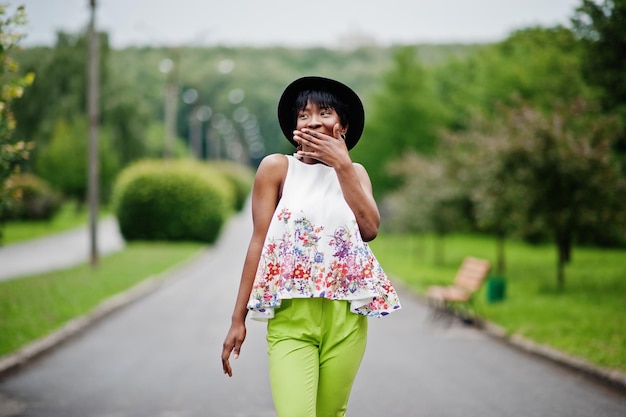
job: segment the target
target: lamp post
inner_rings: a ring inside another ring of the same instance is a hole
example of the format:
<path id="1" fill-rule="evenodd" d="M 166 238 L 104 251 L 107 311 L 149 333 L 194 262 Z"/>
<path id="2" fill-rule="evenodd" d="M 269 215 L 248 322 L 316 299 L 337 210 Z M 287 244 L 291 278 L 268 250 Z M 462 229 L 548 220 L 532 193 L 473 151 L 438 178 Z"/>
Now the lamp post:
<path id="1" fill-rule="evenodd" d="M 173 157 L 176 134 L 176 122 L 178 98 L 179 89 L 178 82 L 178 51 L 174 51 L 172 55 L 174 59 L 165 59 L 161 61 L 159 68 L 162 73 L 166 74 L 167 78 L 165 96 L 165 130 L 164 153 L 164 159 L 170 159 Z"/>
<path id="2" fill-rule="evenodd" d="M 198 101 L 199 95 L 197 89 L 189 88 L 183 92 L 183 102 L 191 106 L 188 116 L 189 130 L 189 145 L 193 156 L 197 159 L 201 159 L 201 142 L 202 128 L 200 119 L 198 116 Z"/>
<path id="3" fill-rule="evenodd" d="M 95 26 L 96 0 L 90 0 L 90 5 L 91 11 L 90 15 L 88 49 L 88 78 L 87 101 L 89 125 L 88 160 L 88 196 L 90 232 L 90 263 L 93 267 L 97 266 L 99 261 L 98 248 L 98 226 L 99 194 L 99 167 L 98 146 L 99 112 L 99 52 L 98 37 Z"/>
<path id="4" fill-rule="evenodd" d="M 195 116 L 198 122 L 197 125 L 198 129 L 198 133 L 197 153 L 199 156 L 199 158 L 202 158 L 202 125 L 206 122 L 211 118 L 212 114 L 212 109 L 207 105 L 204 105 L 197 107 L 195 112 Z M 209 154 L 209 150 L 207 145 L 207 155 Z"/>

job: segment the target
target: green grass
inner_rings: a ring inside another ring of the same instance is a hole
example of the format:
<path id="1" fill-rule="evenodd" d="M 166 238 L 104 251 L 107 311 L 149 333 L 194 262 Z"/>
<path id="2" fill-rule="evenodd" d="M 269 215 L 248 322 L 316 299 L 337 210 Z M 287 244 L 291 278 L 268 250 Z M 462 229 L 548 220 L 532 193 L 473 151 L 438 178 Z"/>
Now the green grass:
<path id="1" fill-rule="evenodd" d="M 556 248 L 551 245 L 533 246 L 518 242 L 507 242 L 506 296 L 503 302 L 491 303 L 486 302 L 486 286 L 475 296 L 477 312 L 484 318 L 504 328 L 511 334 L 516 333 L 536 342 L 582 358 L 600 366 L 626 371 L 626 250 L 613 250 L 593 248 L 574 248 L 572 262 L 566 267 L 566 281 L 564 290 L 558 290 L 556 283 Z M 402 235 L 382 235 L 370 244 L 378 259 L 389 274 L 404 283 L 419 295 L 431 284 L 450 284 L 463 258 L 468 255 L 489 259 L 494 265 L 496 248 L 494 239 L 482 236 L 452 235 L 443 240 L 443 262 L 435 262 L 435 248 L 438 241 L 430 236 Z"/>
<path id="2" fill-rule="evenodd" d="M 6 245 L 65 231 L 74 228 L 87 225 L 89 212 L 85 209 L 77 211 L 75 203 L 69 203 L 64 204 L 54 218 L 48 221 L 10 221 L 3 225 L 1 230 L 2 236 L 0 243 Z M 109 214 L 107 210 L 101 210 L 100 217 Z"/>
<path id="3" fill-rule="evenodd" d="M 43 336 L 58 328 L 68 321 L 89 311 L 106 298 L 118 293 L 149 277 L 164 271 L 196 253 L 203 245 L 196 243 L 130 243 L 124 250 L 101 259 L 100 265 L 94 269 L 87 265 L 83 265 L 70 269 L 7 281 L 0 282 L 0 352 L 0 356 L 12 352 L 25 344 Z"/>

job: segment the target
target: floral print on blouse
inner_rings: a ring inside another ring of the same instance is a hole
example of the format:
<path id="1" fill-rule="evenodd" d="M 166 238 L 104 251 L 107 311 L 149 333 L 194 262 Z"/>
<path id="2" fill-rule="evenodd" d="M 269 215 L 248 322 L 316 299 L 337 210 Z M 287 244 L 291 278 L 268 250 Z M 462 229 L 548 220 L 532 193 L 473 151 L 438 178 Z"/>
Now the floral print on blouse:
<path id="1" fill-rule="evenodd" d="M 290 191 L 297 191 L 294 210 L 286 205 L 291 198 L 283 198 L 276 209 L 265 241 L 248 304 L 253 319 L 265 320 L 273 317 L 274 308 L 279 307 L 282 299 L 319 297 L 335 300 L 345 300 L 351 302 L 351 311 L 360 315 L 380 317 L 400 308 L 398 297 L 391 283 L 366 242 L 362 240 L 354 215 L 345 202 L 334 169 L 321 164 L 308 165 L 289 157 L 290 164 L 283 191 L 283 196 L 288 196 Z M 301 208 L 321 206 L 319 210 L 311 210 L 311 216 Z M 304 178 L 309 179 L 311 188 L 307 188 Z M 289 188 L 295 182 L 301 186 Z M 309 201 L 317 197 L 322 200 Z"/>

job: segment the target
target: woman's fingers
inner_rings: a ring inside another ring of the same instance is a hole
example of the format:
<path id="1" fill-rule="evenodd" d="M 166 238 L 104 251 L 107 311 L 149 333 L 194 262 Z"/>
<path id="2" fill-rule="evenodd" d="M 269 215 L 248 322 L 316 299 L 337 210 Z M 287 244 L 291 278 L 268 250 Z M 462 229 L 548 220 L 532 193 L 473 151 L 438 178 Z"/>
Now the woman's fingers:
<path id="1" fill-rule="evenodd" d="M 238 359 L 240 352 L 240 350 L 241 346 L 235 346 L 233 349 L 233 357 L 234 359 Z"/>
<path id="2" fill-rule="evenodd" d="M 232 368 L 230 364 L 230 355 L 232 354 L 234 359 L 238 359 L 245 336 L 245 332 L 242 337 L 241 335 L 238 336 L 228 337 L 224 342 L 223 347 L 222 356 L 221 356 L 223 368 L 224 373 L 231 377 L 232 377 Z"/>
<path id="3" fill-rule="evenodd" d="M 238 359 L 240 352 L 241 345 L 229 348 L 224 348 L 222 356 L 222 362 L 224 373 L 231 377 L 232 377 L 232 368 L 229 359 L 232 352 L 233 354 L 233 358 Z"/>
<path id="4" fill-rule="evenodd" d="M 222 363 L 223 361 L 223 366 L 224 374 L 226 374 L 230 377 L 232 377 L 232 369 L 228 360 L 229 359 L 224 360 L 223 358 Z"/>
<path id="5" fill-rule="evenodd" d="M 232 369 L 229 362 L 230 350 L 224 348 L 222 355 L 222 362 L 224 374 L 226 374 L 230 377 L 232 377 Z"/>
<path id="6" fill-rule="evenodd" d="M 330 136 L 321 132 L 308 129 L 298 130 L 293 130 L 293 140 L 303 145 L 321 145 L 325 141 L 333 139 L 340 139 L 340 134 L 338 129 L 334 128 L 333 131 L 332 136 Z"/>
<path id="7" fill-rule="evenodd" d="M 298 150 L 296 154 L 298 158 L 306 157 L 314 159 L 330 166 L 335 166 L 338 160 L 342 160 L 348 152 L 346 146 L 345 141 L 341 139 L 341 131 L 337 124 L 333 129 L 332 136 L 321 132 L 305 128 L 300 131 L 294 129 L 294 141 L 302 145 L 302 149 Z"/>

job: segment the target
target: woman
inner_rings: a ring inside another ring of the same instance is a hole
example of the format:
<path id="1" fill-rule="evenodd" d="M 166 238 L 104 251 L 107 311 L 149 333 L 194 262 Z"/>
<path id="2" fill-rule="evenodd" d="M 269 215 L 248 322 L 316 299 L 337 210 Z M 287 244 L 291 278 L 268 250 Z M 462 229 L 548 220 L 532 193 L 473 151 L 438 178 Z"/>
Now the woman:
<path id="1" fill-rule="evenodd" d="M 351 388 L 365 350 L 367 334 L 367 316 L 383 316 L 401 307 L 396 292 L 366 243 L 376 237 L 380 220 L 369 177 L 363 166 L 352 162 L 348 151 L 359 141 L 364 125 L 364 110 L 360 99 L 354 91 L 338 81 L 319 77 L 303 77 L 288 85 L 278 103 L 278 119 L 284 135 L 298 150 L 293 156 L 275 154 L 265 157 L 258 168 L 252 194 L 253 233 L 245 261 L 231 326 L 223 345 L 222 361 L 224 373 L 233 376 L 229 357 L 238 358 L 246 334 L 245 319 L 249 310 L 252 319 L 267 320 L 267 337 L 272 394 L 278 417 L 324 417 L 345 415 Z"/>

